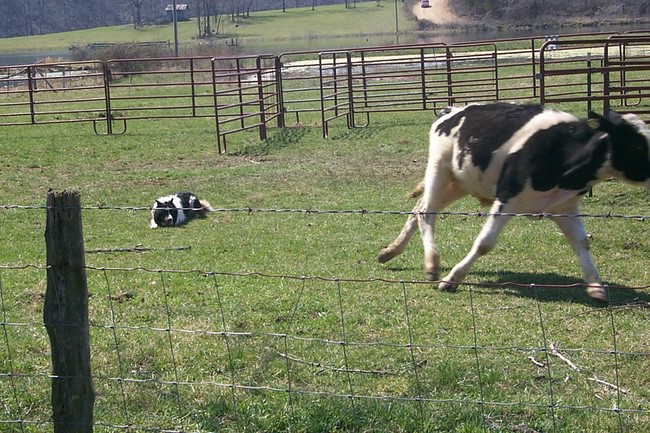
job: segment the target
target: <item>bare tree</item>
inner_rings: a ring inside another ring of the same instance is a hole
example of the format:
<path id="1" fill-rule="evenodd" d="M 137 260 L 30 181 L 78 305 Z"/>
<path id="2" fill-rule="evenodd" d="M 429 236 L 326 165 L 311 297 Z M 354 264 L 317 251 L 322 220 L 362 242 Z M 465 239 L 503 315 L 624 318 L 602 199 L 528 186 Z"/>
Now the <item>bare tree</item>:
<path id="1" fill-rule="evenodd" d="M 25 35 L 34 35 L 34 18 L 32 14 L 32 5 L 30 0 L 24 0 L 22 3 L 22 14 L 24 21 L 24 31 L 23 29 Z"/>
<path id="2" fill-rule="evenodd" d="M 148 0 L 128 0 L 128 3 L 133 7 L 132 11 L 133 15 L 133 21 L 134 29 L 138 29 L 138 28 L 142 27 L 141 11 L 142 5 Z"/>
<path id="3" fill-rule="evenodd" d="M 248 5 L 246 7 L 246 17 L 250 17 L 250 11 L 255 0 L 249 0 L 248 3 Z"/>
<path id="4" fill-rule="evenodd" d="M 221 8 L 219 6 L 225 7 L 223 0 L 220 2 L 217 0 L 197 0 L 195 4 L 197 11 L 197 21 L 200 38 L 207 38 L 219 33 L 219 25 L 221 18 Z"/>

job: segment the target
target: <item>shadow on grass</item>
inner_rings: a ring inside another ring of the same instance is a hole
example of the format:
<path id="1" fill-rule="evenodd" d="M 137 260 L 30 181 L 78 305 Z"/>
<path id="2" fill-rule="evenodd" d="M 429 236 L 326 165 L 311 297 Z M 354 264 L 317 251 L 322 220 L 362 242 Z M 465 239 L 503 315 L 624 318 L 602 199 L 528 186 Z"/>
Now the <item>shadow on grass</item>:
<path id="1" fill-rule="evenodd" d="M 609 306 L 642 305 L 650 305 L 650 293 L 610 281 L 602 281 L 607 287 L 610 300 L 608 304 L 597 301 L 588 296 L 585 287 L 584 282 L 573 277 L 569 277 L 555 273 L 499 272 L 479 272 L 474 274 L 493 281 L 490 285 L 494 284 L 499 286 L 489 290 L 499 290 L 513 296 L 535 299 L 541 302 L 579 302 L 587 305 L 604 307 Z"/>
<path id="2" fill-rule="evenodd" d="M 466 280 L 466 284 L 461 284 L 458 290 L 469 290 L 469 284 L 477 291 L 484 292 L 498 292 L 517 297 L 535 299 L 541 302 L 576 302 L 592 306 L 605 307 L 610 306 L 614 307 L 629 306 L 650 307 L 650 291 L 636 289 L 610 281 L 602 281 L 607 287 L 610 299 L 609 303 L 603 303 L 595 300 L 587 295 L 584 282 L 575 278 L 553 273 L 508 272 L 500 271 L 478 271 L 470 274 Z M 415 267 L 391 267 L 386 270 L 397 273 L 401 272 L 414 271 Z M 451 269 L 444 269 L 440 272 L 444 275 Z"/>
<path id="3" fill-rule="evenodd" d="M 347 129 L 341 132 L 336 133 L 331 135 L 330 138 L 332 141 L 347 140 L 364 140 L 371 139 L 378 136 L 384 132 L 388 127 L 388 125 L 371 125 L 364 127 L 359 127 L 351 129 Z"/>
<path id="4" fill-rule="evenodd" d="M 228 153 L 231 155 L 236 156 L 264 156 L 293 144 L 297 143 L 304 137 L 307 132 L 307 128 L 301 127 L 294 127 L 290 128 L 283 128 L 269 137 L 267 140 L 249 144 L 236 151 Z"/>

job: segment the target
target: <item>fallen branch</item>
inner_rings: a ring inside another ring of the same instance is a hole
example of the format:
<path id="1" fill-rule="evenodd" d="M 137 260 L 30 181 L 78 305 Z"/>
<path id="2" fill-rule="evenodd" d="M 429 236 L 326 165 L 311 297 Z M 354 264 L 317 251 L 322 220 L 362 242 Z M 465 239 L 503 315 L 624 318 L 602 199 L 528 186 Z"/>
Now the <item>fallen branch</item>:
<path id="1" fill-rule="evenodd" d="M 282 353 L 277 354 L 282 358 L 284 358 L 294 362 L 319 368 L 338 372 L 355 373 L 363 374 L 382 375 L 393 375 L 397 373 L 385 371 L 367 370 L 356 369 L 352 369 L 333 367 L 328 366 L 315 362 L 310 362 Z"/>
<path id="2" fill-rule="evenodd" d="M 85 253 L 104 253 L 127 252 L 136 252 L 159 251 L 169 251 L 186 250 L 191 248 L 191 246 L 183 246 L 163 248 L 154 248 L 144 247 L 140 245 L 137 245 L 133 247 L 109 248 L 103 248 L 86 250 Z"/>
<path id="3" fill-rule="evenodd" d="M 624 394 L 628 394 L 628 390 L 623 388 L 618 387 L 618 386 L 605 381 L 601 380 L 594 376 L 595 377 L 588 378 L 588 379 L 604 386 L 620 392 Z"/>
<path id="4" fill-rule="evenodd" d="M 535 430 L 531 428 L 525 424 L 517 424 L 519 425 L 514 425 L 510 426 L 510 430 L 515 432 L 526 433 L 539 433 Z"/>
<path id="5" fill-rule="evenodd" d="M 546 367 L 546 364 L 543 363 L 536 360 L 533 356 L 529 356 L 528 358 L 532 363 L 538 367 L 542 368 Z"/>
<path id="6" fill-rule="evenodd" d="M 570 367 L 574 370 L 579 372 L 580 368 L 577 366 L 567 358 L 557 351 L 556 342 L 551 342 L 550 346 L 551 350 L 551 355 L 553 355 L 557 357 L 566 363 Z"/>
<path id="7" fill-rule="evenodd" d="M 504 428 L 502 420 L 496 420 L 489 415 L 487 413 L 483 418 L 485 423 L 490 429 L 503 430 Z M 522 423 L 523 424 L 511 425 L 506 428 L 510 431 L 524 433 L 538 433 L 537 431 Z"/>

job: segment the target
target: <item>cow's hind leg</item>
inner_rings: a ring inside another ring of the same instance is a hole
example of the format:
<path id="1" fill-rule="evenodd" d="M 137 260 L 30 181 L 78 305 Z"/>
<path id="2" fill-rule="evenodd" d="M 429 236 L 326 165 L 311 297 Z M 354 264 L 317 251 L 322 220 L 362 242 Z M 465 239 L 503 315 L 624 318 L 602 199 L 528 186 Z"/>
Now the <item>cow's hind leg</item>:
<path id="1" fill-rule="evenodd" d="M 476 260 L 480 257 L 486 254 L 495 247 L 499 235 L 504 227 L 512 217 L 508 215 L 497 214 L 500 212 L 506 212 L 501 207 L 501 203 L 496 201 L 491 208 L 490 215 L 477 238 L 476 238 L 470 251 L 464 259 L 459 262 L 443 280 L 439 285 L 439 289 L 443 291 L 456 291 L 458 283 L 462 282 Z"/>
<path id="2" fill-rule="evenodd" d="M 387 247 L 381 250 L 379 256 L 379 262 L 384 263 L 399 255 L 404 251 L 414 232 L 419 227 L 424 247 L 424 270 L 426 278 L 430 281 L 436 281 L 439 276 L 439 269 L 440 261 L 438 251 L 436 247 L 434 234 L 435 228 L 436 213 L 442 210 L 450 203 L 467 194 L 454 178 L 448 169 L 439 170 L 437 176 L 431 176 L 434 180 L 427 185 L 426 182 L 419 185 L 413 195 L 422 192 L 422 196 L 418 201 L 398 237 Z"/>
<path id="3" fill-rule="evenodd" d="M 465 191 L 447 168 L 439 168 L 432 176 L 429 171 L 425 180 L 425 189 L 421 201 L 420 213 L 418 217 L 419 226 L 424 252 L 424 270 L 425 278 L 429 281 L 437 281 L 439 278 L 440 262 L 440 258 L 435 239 L 435 226 L 437 218 L 437 212 L 441 211 L 454 201 L 466 195 Z"/>
<path id="4" fill-rule="evenodd" d="M 421 211 L 422 213 L 418 219 L 421 237 L 423 243 L 424 253 L 424 274 L 426 279 L 430 281 L 437 281 L 439 277 L 440 261 L 440 256 L 435 241 L 435 225 L 437 216 L 435 213 L 439 209 L 431 208 L 426 208 Z"/>
<path id="5" fill-rule="evenodd" d="M 581 219 L 576 216 L 574 217 L 552 217 L 553 221 L 558 225 L 570 245 L 578 257 L 582 270 L 584 280 L 587 285 L 587 292 L 589 296 L 599 301 L 607 302 L 608 298 L 590 254 L 588 236 Z M 577 215 L 578 211 L 577 206 L 568 213 Z"/>

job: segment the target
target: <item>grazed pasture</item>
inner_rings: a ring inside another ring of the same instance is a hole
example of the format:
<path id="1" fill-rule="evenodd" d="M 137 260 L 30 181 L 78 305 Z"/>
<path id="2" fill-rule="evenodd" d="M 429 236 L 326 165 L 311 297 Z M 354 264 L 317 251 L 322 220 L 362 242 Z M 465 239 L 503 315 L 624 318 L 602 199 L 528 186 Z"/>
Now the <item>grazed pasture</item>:
<path id="1" fill-rule="evenodd" d="M 648 193 L 612 181 L 603 185 L 582 205 L 584 214 L 646 216 L 642 218 L 584 218 L 592 237 L 592 253 L 603 278 L 611 287 L 612 306 L 602 308 L 589 301 L 582 287 L 557 287 L 580 282 L 579 268 L 571 251 L 550 221 L 515 218 L 505 231 L 495 251 L 479 261 L 457 294 L 441 293 L 421 281 L 421 248 L 415 242 L 402 257 L 387 265 L 377 263 L 377 251 L 398 232 L 411 205 L 403 202 L 406 194 L 423 175 L 431 113 L 377 115 L 369 127 L 349 130 L 338 122 L 324 141 L 319 127 L 311 124 L 271 131 L 271 139 L 261 144 L 253 132 L 231 136 L 228 155 L 217 155 L 213 124 L 207 120 L 133 122 L 125 135 L 99 136 L 80 124 L 1 128 L 2 138 L 0 264 L 11 267 L 44 264 L 45 195 L 48 188 L 80 190 L 82 196 L 85 244 L 88 254 L 93 374 L 98 395 L 95 415 L 96 431 L 116 431 L 127 423 L 143 430 L 228 431 L 457 431 L 509 431 L 516 427 L 542 431 L 646 431 L 650 426 L 649 362 L 648 291 L 619 288 L 649 286 Z M 22 431 L 10 420 L 26 419 L 25 431 L 49 431 L 49 351 L 41 317 L 45 284 L 43 269 L 0 269 L 4 337 L 0 338 L 0 423 L 5 431 Z M 437 226 L 444 272 L 464 256 L 483 223 L 478 202 L 468 199 L 458 202 Z M 186 189 L 195 192 L 221 210 L 178 229 L 149 230 L 147 206 L 159 195 Z M 580 371 L 550 353 L 551 341 Z"/>

